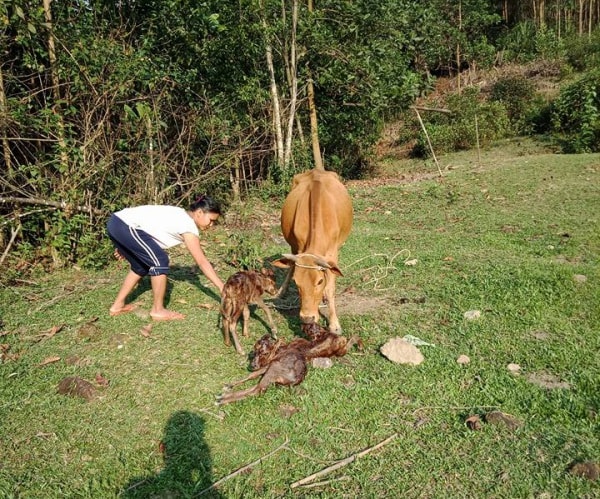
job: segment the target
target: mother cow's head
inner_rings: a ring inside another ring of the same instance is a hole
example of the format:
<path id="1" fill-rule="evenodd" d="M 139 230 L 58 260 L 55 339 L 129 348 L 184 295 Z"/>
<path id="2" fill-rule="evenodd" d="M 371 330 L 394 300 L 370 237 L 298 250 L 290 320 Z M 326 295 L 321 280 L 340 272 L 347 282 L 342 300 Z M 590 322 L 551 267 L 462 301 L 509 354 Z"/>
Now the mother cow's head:
<path id="1" fill-rule="evenodd" d="M 336 262 L 328 261 L 323 257 L 307 253 L 295 254 L 283 254 L 281 259 L 272 262 L 275 266 L 283 268 L 290 268 L 293 278 L 298 290 L 301 303 L 300 320 L 304 323 L 319 322 L 319 307 L 324 299 L 328 302 L 333 300 L 333 295 L 335 291 L 335 276 L 343 276 Z M 341 333 L 341 327 L 336 316 L 329 316 L 329 327 L 332 332 Z"/>

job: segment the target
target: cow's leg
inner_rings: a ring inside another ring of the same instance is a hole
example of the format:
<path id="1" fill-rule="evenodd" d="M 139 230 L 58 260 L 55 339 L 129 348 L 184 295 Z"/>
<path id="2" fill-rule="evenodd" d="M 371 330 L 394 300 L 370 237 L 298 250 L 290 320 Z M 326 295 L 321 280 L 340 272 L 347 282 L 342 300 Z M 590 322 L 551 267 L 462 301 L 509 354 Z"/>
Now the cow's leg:
<path id="1" fill-rule="evenodd" d="M 274 297 L 274 299 L 277 299 L 283 297 L 287 291 L 288 288 L 294 272 L 295 266 L 293 265 L 292 264 L 289 268 L 283 283 L 282 284 L 277 293 Z"/>
<path id="2" fill-rule="evenodd" d="M 330 332 L 337 334 L 342 334 L 342 329 L 338 319 L 336 310 L 335 301 L 335 276 L 333 273 L 329 273 L 328 282 L 324 291 L 325 296 L 327 300 L 328 306 L 328 324 Z"/>
<path id="3" fill-rule="evenodd" d="M 267 316 L 268 322 L 271 329 L 271 335 L 273 339 L 277 339 L 277 329 L 274 322 L 273 318 L 268 306 L 266 305 L 262 299 L 263 298 L 259 298 L 256 302 L 256 305 L 262 309 L 265 313 Z"/>

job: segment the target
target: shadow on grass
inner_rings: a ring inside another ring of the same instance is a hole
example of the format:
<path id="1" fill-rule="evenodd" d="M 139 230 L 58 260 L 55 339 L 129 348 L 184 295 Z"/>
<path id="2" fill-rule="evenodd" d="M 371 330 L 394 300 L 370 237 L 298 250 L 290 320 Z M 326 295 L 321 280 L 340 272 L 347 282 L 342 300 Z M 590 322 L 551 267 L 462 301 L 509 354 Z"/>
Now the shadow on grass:
<path id="1" fill-rule="evenodd" d="M 170 265 L 169 281 L 164 300 L 165 308 L 169 303 L 172 290 L 174 285 L 176 286 L 178 282 L 187 282 L 195 287 L 208 297 L 215 300 L 220 304 L 220 296 L 217 291 L 202 284 L 201 281 L 202 278 L 206 279 L 202 273 L 194 270 L 193 266 Z M 135 302 L 142 295 L 147 292 L 151 292 L 151 282 L 149 276 L 144 276 L 127 298 L 127 303 Z"/>
<path id="2" fill-rule="evenodd" d="M 194 413 L 186 411 L 178 411 L 170 417 L 165 427 L 164 434 L 161 444 L 164 460 L 164 468 L 154 476 L 132 478 L 118 496 L 124 498 L 175 497 L 194 497 L 213 483 L 212 470 L 212 460 L 209 448 L 204 439 L 205 422 L 202 417 Z M 216 490 L 210 490 L 202 497 L 219 498 L 223 496 Z"/>

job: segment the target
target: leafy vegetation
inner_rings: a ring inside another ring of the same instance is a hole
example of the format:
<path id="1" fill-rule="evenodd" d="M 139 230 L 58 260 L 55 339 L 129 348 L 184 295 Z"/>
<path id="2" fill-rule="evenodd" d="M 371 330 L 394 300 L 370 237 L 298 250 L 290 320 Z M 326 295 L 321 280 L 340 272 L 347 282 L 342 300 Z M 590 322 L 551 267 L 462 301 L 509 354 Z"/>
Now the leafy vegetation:
<path id="1" fill-rule="evenodd" d="M 596 152 L 600 150 L 600 72 L 596 69 L 586 74 L 579 80 L 563 88 L 553 107 L 553 123 L 555 131 L 560 135 L 563 148 L 567 153 L 578 152 Z"/>
<path id="2" fill-rule="evenodd" d="M 599 154 L 553 155 L 533 142 L 522 140 L 483 150 L 480 157 L 470 150 L 440 158 L 445 170 L 441 180 L 432 165 L 416 159 L 380 165 L 381 177 L 348 183 L 355 207 L 355 227 L 340 256 L 344 276 L 338 280 L 338 306 L 345 335 L 358 334 L 366 344 L 362 352 L 354 351 L 324 370 L 311 367 L 304 382 L 294 389 L 271 388 L 262 396 L 218 409 L 213 403 L 224 384 L 247 374 L 247 361 L 224 346 L 217 326 L 217 297 L 198 277 L 185 250 L 171 254 L 176 264 L 170 285 L 170 306 L 188 314 L 185 321 L 149 324 L 150 290 L 144 281 L 133 299 L 141 306 L 136 313 L 109 318 L 107 310 L 127 269 L 115 261 L 101 271 L 75 269 L 35 274 L 0 289 L 1 340 L 0 385 L 1 441 L 0 494 L 4 497 L 42 498 L 60 496 L 110 497 L 193 496 L 223 479 L 206 497 L 387 496 L 391 489 L 407 497 L 539 497 L 595 497 L 599 483 L 569 473 L 572 462 L 598 461 L 600 426 L 598 393 L 600 300 L 598 199 L 600 182 Z M 289 249 L 280 240 L 277 204 L 255 200 L 229 214 L 227 222 L 207 234 L 207 252 L 223 277 L 235 270 L 227 264 L 230 234 L 264 234 L 257 249 L 265 261 Z M 410 334 L 435 345 L 419 347 L 426 359 L 420 366 L 395 365 L 378 352 L 388 338 Z M 293 295 L 281 302 L 275 316 L 281 338 L 288 340 L 300 333 Z M 318 486 L 290 488 L 291 484 L 395 435 L 382 447 L 319 478 Z M 90 401 L 57 393 L 58 383 L 69 375 L 91 381 L 97 395 Z M 267 330 L 258 313 L 252 319 L 246 349 Z M 484 422 L 493 409 L 514 416 L 517 426 Z M 465 421 L 471 415 L 481 416 L 480 430 L 470 430 Z M 465 320 L 465 311 L 481 310 L 479 320 Z M 471 359 L 464 365 L 455 362 L 461 353 Z M 516 373 L 506 368 L 511 363 L 521 367 Z"/>
<path id="3" fill-rule="evenodd" d="M 453 78 L 456 93 L 438 104 L 454 108 L 454 117 L 426 115 L 426 126 L 440 152 L 474 146 L 474 116 L 481 122 L 481 144 L 509 134 L 554 133 L 574 146 L 570 150 L 596 150 L 592 120 L 594 103 L 588 98 L 580 121 L 566 116 L 560 101 L 550 128 L 551 97 L 525 88 L 525 79 L 497 83 L 490 102 L 489 88 L 475 99 L 470 79 L 476 72 L 503 68 L 507 64 L 544 60 L 555 62 L 566 79 L 555 85 L 572 84 L 575 72 L 593 72 L 598 52 L 597 13 L 590 1 L 556 3 L 476 0 L 419 2 L 415 0 L 286 2 L 272 0 L 131 2 L 81 1 L 42 3 L 30 0 L 15 0 L 0 3 L 0 140 L 3 180 L 0 186 L 0 242 L 9 244 L 13 267 L 29 259 L 53 269 L 68 264 L 95 265 L 102 253 L 104 219 L 110 211 L 132 204 L 165 203 L 183 205 L 196 193 L 209 190 L 229 204 L 268 185 L 269 193 L 282 193 L 293 173 L 313 166 L 312 151 L 319 150 L 329 168 L 348 178 L 366 177 L 376 165 L 376 146 L 387 126 L 436 89 L 440 78 Z M 418 125 L 407 130 L 409 142 L 419 141 L 414 153 L 429 154 L 422 131 Z M 316 121 L 309 105 L 315 101 Z"/>

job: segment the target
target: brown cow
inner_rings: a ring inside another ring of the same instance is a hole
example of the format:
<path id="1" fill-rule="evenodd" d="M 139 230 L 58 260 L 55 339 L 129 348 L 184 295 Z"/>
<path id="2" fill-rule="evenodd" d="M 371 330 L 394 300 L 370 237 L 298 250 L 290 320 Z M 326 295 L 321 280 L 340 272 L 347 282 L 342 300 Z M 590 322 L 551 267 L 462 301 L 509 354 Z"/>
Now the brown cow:
<path id="1" fill-rule="evenodd" d="M 278 296 L 283 295 L 292 276 L 298 288 L 301 302 L 300 318 L 303 323 L 319 322 L 319 306 L 325 297 L 329 310 L 328 323 L 331 332 L 340 333 L 341 329 L 335 306 L 335 277 L 343 275 L 338 267 L 338 252 L 350 233 L 353 220 L 353 211 L 351 199 L 346 189 L 335 172 L 314 169 L 294 176 L 292 187 L 282 207 L 281 226 L 284 237 L 291 247 L 292 254 L 284 254 L 282 258 L 272 263 L 277 266 L 290 269 Z"/>

